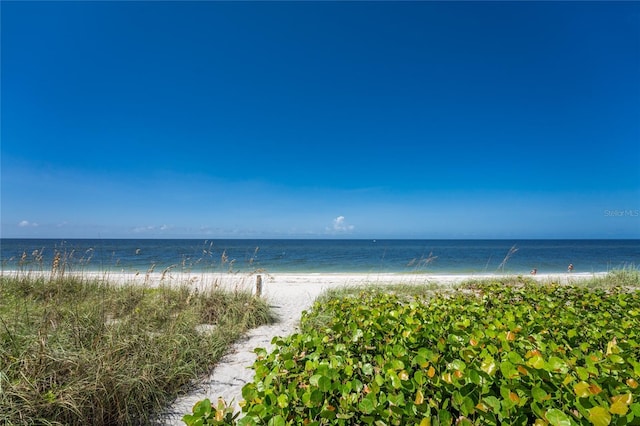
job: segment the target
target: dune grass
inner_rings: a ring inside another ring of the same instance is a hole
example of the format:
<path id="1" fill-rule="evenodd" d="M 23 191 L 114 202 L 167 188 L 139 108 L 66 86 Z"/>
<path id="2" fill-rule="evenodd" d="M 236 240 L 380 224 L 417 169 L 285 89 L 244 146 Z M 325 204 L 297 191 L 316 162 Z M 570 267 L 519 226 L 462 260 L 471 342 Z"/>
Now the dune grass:
<path id="1" fill-rule="evenodd" d="M 581 284 L 587 287 L 612 287 L 610 286 L 626 288 L 640 288 L 640 269 L 635 268 L 629 268 L 610 271 L 607 275 L 595 277 L 582 281 Z"/>
<path id="2" fill-rule="evenodd" d="M 553 278 L 549 278 L 548 282 L 540 281 L 528 276 L 512 275 L 506 275 L 497 277 L 481 278 L 474 278 L 455 284 L 439 284 L 436 277 L 429 285 L 419 281 L 415 283 L 396 283 L 386 284 L 372 283 L 366 287 L 366 291 L 372 294 L 391 293 L 411 298 L 439 294 L 443 294 L 460 291 L 471 290 L 476 286 L 494 283 L 507 286 L 518 285 L 541 285 L 553 283 Z M 613 270 L 604 275 L 599 275 L 588 278 L 580 277 L 566 277 L 568 283 L 587 288 L 605 288 L 618 287 L 632 289 L 640 289 L 640 269 L 634 268 Z M 332 299 L 354 296 L 362 291 L 362 286 L 347 286 L 328 290 L 317 299 L 321 302 L 327 302 Z"/>
<path id="3" fill-rule="evenodd" d="M 146 424 L 191 381 L 208 372 L 233 341 L 250 328 L 275 320 L 266 302 L 245 291 L 214 288 L 196 292 L 187 285 L 153 287 L 138 285 L 116 285 L 100 280 L 71 276 L 17 276 L 0 276 L 0 424 L 41 425 L 71 425 Z"/>

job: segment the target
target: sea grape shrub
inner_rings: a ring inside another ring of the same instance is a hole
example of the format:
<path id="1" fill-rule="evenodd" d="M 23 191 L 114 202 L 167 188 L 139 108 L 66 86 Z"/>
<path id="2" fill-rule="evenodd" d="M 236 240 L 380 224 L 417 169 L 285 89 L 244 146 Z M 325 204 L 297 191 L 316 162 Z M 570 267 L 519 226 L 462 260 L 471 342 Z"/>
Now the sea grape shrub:
<path id="1" fill-rule="evenodd" d="M 273 352 L 258 348 L 254 381 L 243 387 L 243 417 L 237 421 L 241 425 L 513 425 L 640 425 L 640 292 L 620 289 L 594 290 L 572 286 L 524 284 L 507 286 L 495 283 L 462 288 L 454 294 L 410 299 L 392 294 L 360 294 L 354 297 L 336 298 L 303 313 L 300 332 L 285 338 L 275 338 Z"/>
<path id="2" fill-rule="evenodd" d="M 576 287 L 526 285 L 519 287 L 483 285 L 470 294 L 460 293 L 453 297 L 440 296 L 429 300 L 404 300 L 392 294 L 367 295 L 333 300 L 303 317 L 302 332 L 289 338 L 274 340 L 276 349 L 269 354 L 259 350 L 255 381 L 243 388 L 245 424 L 265 424 L 282 421 L 286 424 L 461 424 L 640 424 L 639 392 L 637 382 L 640 372 L 640 347 L 638 343 L 640 300 L 638 292 L 626 292 L 618 289 L 590 291 Z M 314 316 L 324 315 L 322 311 L 331 311 L 330 319 L 323 328 L 318 328 Z"/>
<path id="3" fill-rule="evenodd" d="M 227 425 L 236 425 L 236 420 L 240 413 L 234 413 L 233 407 L 229 405 L 220 397 L 216 406 L 212 406 L 211 401 L 208 399 L 201 400 L 195 404 L 192 410 L 192 414 L 185 415 L 182 419 L 187 426 L 195 426 L 214 425 L 218 426 Z"/>

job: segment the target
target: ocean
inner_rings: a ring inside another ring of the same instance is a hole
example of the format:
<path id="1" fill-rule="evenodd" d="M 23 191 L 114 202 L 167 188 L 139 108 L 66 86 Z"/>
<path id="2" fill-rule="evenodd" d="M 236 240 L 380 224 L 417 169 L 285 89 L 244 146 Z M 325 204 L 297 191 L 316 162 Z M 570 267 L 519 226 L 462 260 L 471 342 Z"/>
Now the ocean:
<path id="1" fill-rule="evenodd" d="M 553 273 L 566 272 L 569 264 L 574 264 L 574 272 L 604 272 L 616 269 L 639 267 L 640 263 L 640 240 L 361 240 L 339 239 L 311 240 L 295 239 L 72 239 L 0 239 L 1 265 L 2 270 L 50 271 L 57 254 L 65 271 L 138 272 L 227 272 L 304 273 L 418 273 L 441 274 L 489 274 L 494 273 L 527 274 L 535 267 L 539 273 Z"/>

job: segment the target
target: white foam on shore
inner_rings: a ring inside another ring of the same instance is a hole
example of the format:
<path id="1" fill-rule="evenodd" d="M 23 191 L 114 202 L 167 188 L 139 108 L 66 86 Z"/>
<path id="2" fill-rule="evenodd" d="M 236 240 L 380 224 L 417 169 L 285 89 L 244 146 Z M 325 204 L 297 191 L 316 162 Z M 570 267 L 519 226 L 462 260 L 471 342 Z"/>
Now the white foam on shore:
<path id="1" fill-rule="evenodd" d="M 433 274 L 423 273 L 417 274 L 395 273 L 278 273 L 271 274 L 265 273 L 248 274 L 244 273 L 219 273 L 205 272 L 201 273 L 167 272 L 154 272 L 146 273 L 81 271 L 83 272 L 65 272 L 64 276 L 77 276 L 122 285 L 126 284 L 147 285 L 154 287 L 162 285 L 189 285 L 199 289 L 212 286 L 232 289 L 253 288 L 256 275 L 261 275 L 266 283 L 270 282 L 278 287 L 294 287 L 301 284 L 313 287 L 314 294 L 320 286 L 323 291 L 335 287 L 369 284 L 453 284 L 475 279 L 487 279 L 517 276 L 513 274 Z M 582 273 L 556 273 L 529 275 L 522 275 L 543 282 L 550 282 L 569 283 L 599 276 L 605 276 L 608 272 Z M 56 277 L 50 272 L 32 271 L 2 270 L 0 276 L 7 276 Z"/>

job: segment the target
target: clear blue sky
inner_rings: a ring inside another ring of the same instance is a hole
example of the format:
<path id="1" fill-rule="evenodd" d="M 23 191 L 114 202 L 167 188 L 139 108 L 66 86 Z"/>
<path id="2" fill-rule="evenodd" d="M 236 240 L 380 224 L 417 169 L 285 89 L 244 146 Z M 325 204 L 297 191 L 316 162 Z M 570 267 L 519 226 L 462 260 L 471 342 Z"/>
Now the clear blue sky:
<path id="1" fill-rule="evenodd" d="M 2 237 L 107 238 L 116 237 L 429 238 L 640 238 L 640 2 L 96 2 L 1 2 L 1 233 Z"/>

